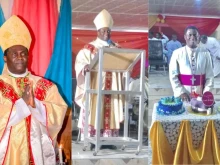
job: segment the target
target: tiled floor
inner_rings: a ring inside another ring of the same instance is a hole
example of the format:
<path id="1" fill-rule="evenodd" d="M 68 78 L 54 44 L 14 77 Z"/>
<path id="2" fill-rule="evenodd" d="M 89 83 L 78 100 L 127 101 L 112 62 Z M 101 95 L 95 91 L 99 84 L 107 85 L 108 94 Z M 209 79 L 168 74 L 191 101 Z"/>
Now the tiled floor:
<path id="1" fill-rule="evenodd" d="M 124 149 L 126 150 L 121 150 L 121 146 L 117 146 L 117 150 L 105 149 L 99 151 L 97 155 L 98 156 L 93 156 L 94 151 L 90 151 L 89 147 L 87 147 L 86 151 L 83 151 L 83 143 L 81 140 L 77 145 L 76 143 L 77 135 L 78 131 L 73 131 L 72 134 L 72 140 L 73 138 L 72 147 L 72 165 L 85 165 L 83 164 L 90 165 L 103 165 L 101 164 L 110 165 L 147 165 L 148 163 L 148 143 L 147 132 L 145 129 L 143 137 L 143 146 L 141 152 L 137 155 L 135 154 L 137 150 L 137 146 L 129 146 Z M 131 137 L 135 139 L 137 138 L 137 131 L 135 125 L 131 125 L 130 130 L 130 136 L 128 137 Z M 122 136 L 123 134 L 123 129 L 121 129 L 119 135 Z M 123 128 L 123 126 L 120 127 Z"/>
<path id="2" fill-rule="evenodd" d="M 141 152 L 137 155 L 135 154 L 137 149 L 137 148 L 132 147 L 126 148 L 123 152 L 120 148 L 120 146 L 117 146 L 118 149 L 116 150 L 105 149 L 99 151 L 97 156 L 93 156 L 93 151 L 88 150 L 84 151 L 82 150 L 83 146 L 83 143 L 76 144 L 74 141 L 72 144 L 72 165 L 98 165 L 103 165 L 101 164 L 110 165 L 147 165 L 148 163 L 148 147 L 146 146 L 144 146 Z"/>
<path id="3" fill-rule="evenodd" d="M 72 161 L 72 165 L 148 165 L 148 160 L 147 158 L 135 159 L 115 159 L 117 158 L 112 159 L 108 159 L 104 158 L 105 159 L 88 160 L 90 159 L 84 160 L 74 160 Z"/>

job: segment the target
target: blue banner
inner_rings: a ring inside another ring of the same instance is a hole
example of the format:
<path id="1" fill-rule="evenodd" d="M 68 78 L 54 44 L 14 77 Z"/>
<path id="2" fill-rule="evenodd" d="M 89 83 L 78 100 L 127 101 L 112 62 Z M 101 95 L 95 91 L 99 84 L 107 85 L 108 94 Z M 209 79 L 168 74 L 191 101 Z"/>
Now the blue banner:
<path id="1" fill-rule="evenodd" d="M 71 105 L 72 107 L 72 53 L 71 48 L 72 46 L 71 41 L 72 35 L 71 26 L 72 28 L 71 21 L 72 23 L 71 16 L 71 5 L 70 0 L 62 0 L 60 10 L 59 18 L 57 27 L 55 40 L 54 44 L 54 48 L 50 63 L 45 75 L 45 77 L 55 83 L 58 87 L 59 91 L 70 108 Z"/>
<path id="2" fill-rule="evenodd" d="M 4 65 L 4 61 L 3 58 L 4 54 L 1 48 L 0 49 L 0 75 L 2 73 Z M 5 21 L 5 20 L 2 8 L 0 5 L 0 26 L 2 26 L 2 25 Z"/>

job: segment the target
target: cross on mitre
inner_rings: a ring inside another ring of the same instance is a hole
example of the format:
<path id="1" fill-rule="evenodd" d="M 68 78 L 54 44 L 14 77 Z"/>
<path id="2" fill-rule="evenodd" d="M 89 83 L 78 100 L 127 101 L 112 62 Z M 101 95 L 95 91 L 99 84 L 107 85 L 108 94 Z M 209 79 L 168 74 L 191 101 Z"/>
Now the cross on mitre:
<path id="1" fill-rule="evenodd" d="M 192 78 L 190 80 L 192 81 L 192 85 L 194 85 L 194 83 L 196 80 L 193 75 Z"/>

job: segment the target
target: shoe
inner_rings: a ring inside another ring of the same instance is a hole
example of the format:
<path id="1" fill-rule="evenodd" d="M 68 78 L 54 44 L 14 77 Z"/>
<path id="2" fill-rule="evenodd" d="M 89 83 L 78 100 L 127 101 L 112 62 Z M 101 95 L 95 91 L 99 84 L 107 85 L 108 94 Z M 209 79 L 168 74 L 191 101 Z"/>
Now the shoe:
<path id="1" fill-rule="evenodd" d="M 116 146 L 112 145 L 103 145 L 99 148 L 102 149 L 109 149 L 116 150 L 118 148 Z"/>
<path id="2" fill-rule="evenodd" d="M 91 143 L 90 144 L 90 151 L 93 151 L 95 148 L 95 144 Z"/>

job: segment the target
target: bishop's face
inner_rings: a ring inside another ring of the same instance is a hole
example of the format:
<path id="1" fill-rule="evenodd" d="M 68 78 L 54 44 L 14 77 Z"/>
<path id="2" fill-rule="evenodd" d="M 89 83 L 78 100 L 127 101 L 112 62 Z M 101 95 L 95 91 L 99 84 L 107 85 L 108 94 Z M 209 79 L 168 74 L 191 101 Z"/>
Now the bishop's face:
<path id="1" fill-rule="evenodd" d="M 156 33 L 155 38 L 160 39 L 161 39 L 161 37 L 159 33 Z"/>
<path id="2" fill-rule="evenodd" d="M 101 40 L 108 41 L 110 39 L 111 35 L 111 30 L 107 27 L 106 27 L 99 29 L 97 32 L 98 39 L 99 37 Z"/>
<path id="3" fill-rule="evenodd" d="M 16 45 L 7 49 L 5 53 L 4 60 L 7 64 L 8 70 L 12 73 L 17 74 L 21 74 L 25 73 L 27 67 L 28 59 L 28 49 L 25 47 L 21 45 Z"/>
<path id="4" fill-rule="evenodd" d="M 188 29 L 185 34 L 184 37 L 186 41 L 186 45 L 191 48 L 196 48 L 197 46 L 197 45 L 199 38 L 199 34 L 197 30 L 195 29 Z"/>

